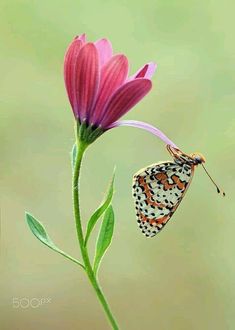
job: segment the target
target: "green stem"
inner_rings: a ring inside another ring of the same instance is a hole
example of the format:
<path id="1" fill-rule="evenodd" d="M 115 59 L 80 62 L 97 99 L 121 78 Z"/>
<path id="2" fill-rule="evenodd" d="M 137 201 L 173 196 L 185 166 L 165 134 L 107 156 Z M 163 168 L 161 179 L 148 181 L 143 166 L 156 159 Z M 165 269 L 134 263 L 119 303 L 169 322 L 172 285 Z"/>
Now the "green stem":
<path id="1" fill-rule="evenodd" d="M 91 284 L 93 287 L 99 300 L 102 305 L 105 312 L 111 324 L 113 329 L 118 330 L 118 326 L 113 316 L 109 306 L 100 287 L 92 268 L 87 249 L 84 242 L 84 237 L 82 228 L 80 211 L 79 190 L 79 181 L 81 165 L 82 159 L 85 151 L 88 145 L 81 141 L 77 141 L 77 152 L 75 164 L 74 168 L 73 181 L 73 202 L 74 214 L 76 223 L 77 237 L 79 242 L 81 253 L 83 260 L 86 272 Z"/>

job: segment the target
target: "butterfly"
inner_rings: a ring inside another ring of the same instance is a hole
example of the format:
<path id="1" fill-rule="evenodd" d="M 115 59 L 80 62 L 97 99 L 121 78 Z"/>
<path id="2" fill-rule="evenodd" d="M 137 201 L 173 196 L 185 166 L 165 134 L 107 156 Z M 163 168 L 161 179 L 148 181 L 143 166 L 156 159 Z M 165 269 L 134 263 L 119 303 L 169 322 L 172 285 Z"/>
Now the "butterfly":
<path id="1" fill-rule="evenodd" d="M 170 145 L 166 145 L 167 149 L 173 158 L 173 161 L 167 161 L 154 164 L 142 169 L 133 176 L 133 197 L 135 201 L 136 214 L 139 227 L 143 234 L 147 237 L 153 237 L 163 229 L 174 213 L 182 200 L 192 180 L 195 167 L 200 164 L 204 169 L 216 187 L 218 193 L 222 193 L 225 196 L 224 192 L 220 190 L 207 171 L 203 163 L 205 163 L 205 159 L 203 155 L 199 153 L 195 153 L 188 155 L 184 153 L 180 150 Z"/>

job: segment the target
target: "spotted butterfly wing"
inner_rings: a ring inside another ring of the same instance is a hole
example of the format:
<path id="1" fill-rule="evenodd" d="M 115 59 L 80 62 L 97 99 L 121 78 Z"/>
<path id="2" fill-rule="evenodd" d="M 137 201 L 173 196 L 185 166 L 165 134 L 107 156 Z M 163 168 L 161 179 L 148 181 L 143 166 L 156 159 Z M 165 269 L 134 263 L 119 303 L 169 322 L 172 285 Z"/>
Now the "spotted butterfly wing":
<path id="1" fill-rule="evenodd" d="M 153 237 L 162 230 L 165 225 L 174 213 L 181 201 L 192 179 L 194 171 L 194 165 L 176 160 L 172 162 L 171 161 L 154 164 L 143 169 L 134 175 L 133 182 L 133 196 L 135 201 L 137 221 L 143 234 L 148 237 Z"/>

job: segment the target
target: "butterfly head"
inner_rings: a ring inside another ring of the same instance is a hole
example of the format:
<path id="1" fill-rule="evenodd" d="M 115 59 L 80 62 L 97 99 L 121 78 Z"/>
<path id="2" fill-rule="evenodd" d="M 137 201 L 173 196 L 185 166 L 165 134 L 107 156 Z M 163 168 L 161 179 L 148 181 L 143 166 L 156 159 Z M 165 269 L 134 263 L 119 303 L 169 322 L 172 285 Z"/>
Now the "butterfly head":
<path id="1" fill-rule="evenodd" d="M 175 162 L 176 162 L 180 164 L 187 164 L 194 167 L 195 166 L 201 164 L 206 173 L 210 179 L 216 187 L 217 188 L 217 192 L 223 194 L 221 195 L 225 196 L 225 192 L 219 188 L 208 172 L 203 164 L 204 162 L 205 164 L 205 158 L 202 154 L 198 153 L 193 153 L 189 155 L 186 154 L 181 151 L 177 148 L 174 147 L 170 145 L 167 145 L 167 149 L 172 156 L 173 158 L 174 156 Z"/>
<path id="2" fill-rule="evenodd" d="M 189 157 L 192 157 L 193 161 L 194 159 L 195 165 L 196 165 L 200 164 L 205 163 L 205 158 L 202 154 L 198 153 L 193 153 L 189 155 L 191 156 Z"/>
<path id="3" fill-rule="evenodd" d="M 198 153 L 195 153 L 188 155 L 184 153 L 180 150 L 177 148 L 167 145 L 167 149 L 172 156 L 176 161 L 176 162 L 189 164 L 190 165 L 196 165 L 201 164 L 205 162 L 205 158 L 202 154 Z"/>

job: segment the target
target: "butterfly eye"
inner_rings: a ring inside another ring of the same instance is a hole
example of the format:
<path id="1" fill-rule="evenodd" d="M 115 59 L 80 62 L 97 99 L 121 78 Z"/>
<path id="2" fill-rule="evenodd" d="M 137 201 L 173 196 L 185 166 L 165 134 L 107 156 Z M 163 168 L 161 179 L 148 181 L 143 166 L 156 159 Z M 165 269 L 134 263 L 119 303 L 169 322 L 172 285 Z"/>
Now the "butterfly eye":
<path id="1" fill-rule="evenodd" d="M 190 155 L 194 160 L 196 164 L 201 164 L 205 162 L 205 160 L 204 156 L 198 153 L 194 153 Z"/>
<path id="2" fill-rule="evenodd" d="M 197 154 L 194 158 L 194 160 L 197 161 L 195 162 L 199 164 L 202 163 L 202 158 L 198 155 Z"/>

